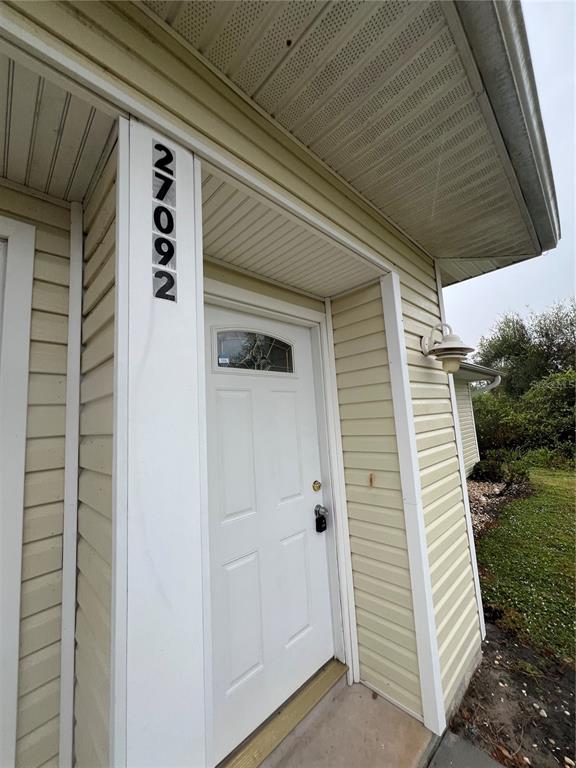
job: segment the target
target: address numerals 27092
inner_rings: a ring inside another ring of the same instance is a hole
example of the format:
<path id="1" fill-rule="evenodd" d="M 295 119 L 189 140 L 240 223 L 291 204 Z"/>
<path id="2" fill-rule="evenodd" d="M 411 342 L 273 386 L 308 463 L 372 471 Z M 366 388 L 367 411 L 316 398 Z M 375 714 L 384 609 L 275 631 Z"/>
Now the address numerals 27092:
<path id="1" fill-rule="evenodd" d="M 153 297 L 177 302 L 177 273 L 176 206 L 176 161 L 174 152 L 162 143 L 153 139 L 153 153 L 152 186 L 153 190 L 152 213 L 152 253 Z"/>

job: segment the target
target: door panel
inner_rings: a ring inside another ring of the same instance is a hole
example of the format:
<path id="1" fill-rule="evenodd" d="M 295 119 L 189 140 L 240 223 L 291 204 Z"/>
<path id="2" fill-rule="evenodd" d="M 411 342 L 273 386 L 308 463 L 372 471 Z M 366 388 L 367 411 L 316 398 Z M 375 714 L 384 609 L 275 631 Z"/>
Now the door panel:
<path id="1" fill-rule="evenodd" d="M 260 574 L 258 554 L 255 552 L 225 565 L 226 581 L 226 599 L 225 614 L 228 620 L 227 635 L 229 653 L 228 658 L 228 684 L 227 693 L 231 692 L 233 688 L 241 684 L 247 677 L 260 669 L 263 661 L 262 648 L 262 614 L 260 588 Z"/>
<path id="2" fill-rule="evenodd" d="M 225 391 L 217 390 L 215 408 L 219 438 L 219 461 L 221 480 L 218 485 L 221 500 L 220 507 L 221 520 L 226 521 L 255 512 L 256 500 L 254 448 L 252 434 L 252 396 L 249 390 L 238 391 L 230 390 Z"/>
<path id="3" fill-rule="evenodd" d="M 281 436 L 274 452 L 278 500 L 281 503 L 301 496 L 302 490 L 301 461 L 301 448 L 299 438 L 299 420 L 297 410 L 297 392 L 279 392 L 271 392 L 271 402 L 273 413 L 275 434 Z"/>
<path id="4" fill-rule="evenodd" d="M 307 531 L 301 531 L 282 541 L 282 555 L 280 566 L 282 571 L 281 582 L 285 587 L 282 594 L 284 634 L 283 639 L 286 646 L 296 641 L 311 625 L 310 585 L 309 562 Z"/>
<path id="5" fill-rule="evenodd" d="M 206 309 L 207 380 L 211 580 L 212 602 L 215 761 L 221 760 L 266 719 L 334 654 L 326 541 L 326 535 L 315 533 L 314 505 L 322 503 L 322 492 L 312 491 L 313 480 L 321 480 L 319 442 L 315 400 L 310 329 L 210 306 Z M 217 343 L 218 331 L 228 331 L 227 346 Z M 275 356 L 270 371 L 257 367 L 269 365 L 270 348 Z M 281 339 L 277 347 L 271 346 L 269 337 Z M 228 367 L 233 361 L 247 367 L 243 369 Z M 293 373 L 278 372 L 282 367 L 290 369 L 293 362 Z M 286 344 L 290 343 L 292 355 L 286 354 Z M 251 334 L 229 333 L 245 329 Z"/>

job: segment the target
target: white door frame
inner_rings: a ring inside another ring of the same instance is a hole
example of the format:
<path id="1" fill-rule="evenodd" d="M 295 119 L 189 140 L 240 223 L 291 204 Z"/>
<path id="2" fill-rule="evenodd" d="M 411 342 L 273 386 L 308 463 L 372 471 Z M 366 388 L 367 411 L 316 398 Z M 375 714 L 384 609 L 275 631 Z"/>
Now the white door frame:
<path id="1" fill-rule="evenodd" d="M 204 299 L 205 303 L 307 327 L 312 330 L 313 371 L 316 405 L 319 424 L 319 440 L 325 497 L 325 502 L 330 511 L 328 554 L 329 579 L 332 613 L 335 656 L 348 665 L 348 684 L 359 681 L 358 647 L 352 574 L 352 566 L 344 476 L 344 470 L 335 367 L 334 348 L 332 336 L 330 304 L 328 299 L 323 312 L 211 279 L 204 279 Z M 206 540 L 206 559 L 209 551 Z M 212 648 L 205 640 L 206 649 Z"/>
<path id="2" fill-rule="evenodd" d="M 0 215 L 0 239 L 7 241 L 5 266 L 0 284 L 0 291 L 3 295 L 1 326 L 0 353 L 2 364 L 0 368 L 0 666 L 0 688 L 2 699 L 0 722 L 0 766 L 10 766 L 15 764 L 18 694 L 20 607 L 25 471 L 31 312 L 35 235 L 35 226 Z"/>

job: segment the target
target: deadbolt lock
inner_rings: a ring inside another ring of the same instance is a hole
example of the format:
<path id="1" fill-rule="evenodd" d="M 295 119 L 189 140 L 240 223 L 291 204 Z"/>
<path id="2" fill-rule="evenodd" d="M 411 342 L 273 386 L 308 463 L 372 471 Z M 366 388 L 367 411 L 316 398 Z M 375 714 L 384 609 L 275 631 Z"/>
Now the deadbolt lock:
<path id="1" fill-rule="evenodd" d="M 327 518 L 328 511 L 323 505 L 317 504 L 314 509 L 315 517 L 315 522 L 316 532 L 321 533 L 326 531 L 327 527 Z"/>
<path id="2" fill-rule="evenodd" d="M 314 480 L 314 481 L 312 484 L 312 488 L 314 492 L 318 492 L 321 490 L 322 486 L 321 482 L 318 480 Z"/>

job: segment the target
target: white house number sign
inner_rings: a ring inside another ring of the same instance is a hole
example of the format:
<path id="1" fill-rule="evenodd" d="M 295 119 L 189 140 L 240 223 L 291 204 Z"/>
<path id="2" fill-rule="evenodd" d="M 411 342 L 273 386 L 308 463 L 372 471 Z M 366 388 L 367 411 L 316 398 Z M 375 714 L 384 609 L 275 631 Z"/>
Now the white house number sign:
<path id="1" fill-rule="evenodd" d="M 177 298 L 177 252 L 176 229 L 176 161 L 175 154 L 170 148 L 153 139 L 153 177 L 152 182 L 153 194 L 152 217 L 152 253 L 153 297 L 175 302 Z"/>

